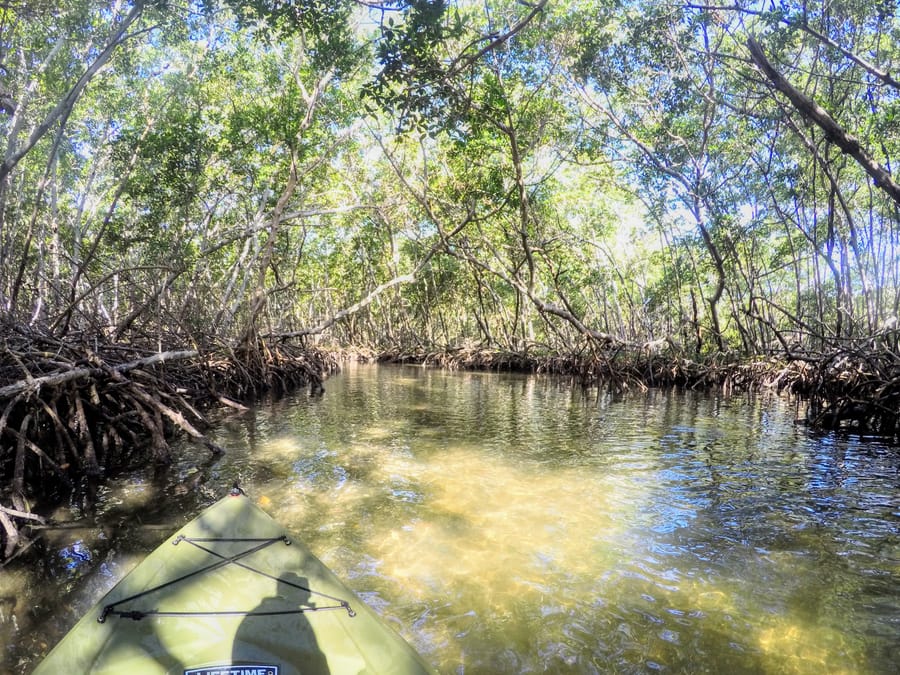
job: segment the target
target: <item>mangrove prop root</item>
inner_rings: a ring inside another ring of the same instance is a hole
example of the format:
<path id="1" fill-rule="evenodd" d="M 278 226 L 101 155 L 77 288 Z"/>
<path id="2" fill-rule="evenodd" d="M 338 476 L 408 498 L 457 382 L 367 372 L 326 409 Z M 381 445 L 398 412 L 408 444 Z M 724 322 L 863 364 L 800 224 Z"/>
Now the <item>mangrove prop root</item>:
<path id="1" fill-rule="evenodd" d="M 6 543 L 3 552 L 3 558 L 7 559 L 12 556 L 19 542 L 19 532 L 12 520 L 9 518 L 7 508 L 0 510 L 0 523 L 5 534 Z"/>
<path id="2" fill-rule="evenodd" d="M 749 360 L 728 359 L 721 355 L 701 361 L 687 358 L 677 353 L 656 353 L 623 349 L 596 350 L 565 356 L 538 357 L 533 355 L 480 348 L 461 348 L 430 352 L 423 350 L 390 350 L 377 355 L 373 360 L 390 363 L 412 363 L 452 369 L 510 371 L 551 374 L 571 377 L 584 386 L 606 386 L 615 391 L 653 387 L 674 387 L 683 389 L 717 391 L 727 394 L 742 391 L 765 390 L 794 395 L 807 402 L 806 422 L 812 429 L 847 429 L 895 441 L 900 440 L 900 358 L 895 350 L 865 340 L 855 345 L 842 345 L 818 352 L 790 352 Z"/>
<path id="3" fill-rule="evenodd" d="M 198 350 L 146 348 L 130 344 L 105 343 L 96 337 L 60 339 L 33 329 L 9 326 L 0 348 L 0 480 L 0 547 L 0 556 L 8 558 L 26 544 L 21 529 L 35 521 L 26 505 L 57 498 L 89 476 L 103 478 L 149 458 L 163 464 L 172 461 L 170 441 L 176 435 L 184 435 L 208 449 L 212 458 L 224 451 L 203 433 L 210 425 L 204 414 L 211 407 L 225 405 L 232 410 L 247 410 L 243 403 L 268 392 L 279 395 L 303 385 L 320 390 L 324 378 L 338 369 L 337 360 L 327 353 L 293 344 L 244 343 L 239 349 L 221 349 L 201 354 Z"/>

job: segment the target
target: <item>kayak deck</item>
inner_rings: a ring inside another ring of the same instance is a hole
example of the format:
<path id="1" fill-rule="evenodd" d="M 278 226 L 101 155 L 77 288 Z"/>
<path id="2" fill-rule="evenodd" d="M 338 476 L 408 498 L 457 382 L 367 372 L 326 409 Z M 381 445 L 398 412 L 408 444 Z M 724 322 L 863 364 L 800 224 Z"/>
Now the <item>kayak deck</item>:
<path id="1" fill-rule="evenodd" d="M 417 653 L 331 573 L 307 548 L 288 535 L 282 526 L 243 496 L 228 496 L 210 507 L 156 549 L 90 610 L 37 667 L 35 673 L 109 673 L 187 675 L 278 675 L 344 673 L 433 673 Z"/>

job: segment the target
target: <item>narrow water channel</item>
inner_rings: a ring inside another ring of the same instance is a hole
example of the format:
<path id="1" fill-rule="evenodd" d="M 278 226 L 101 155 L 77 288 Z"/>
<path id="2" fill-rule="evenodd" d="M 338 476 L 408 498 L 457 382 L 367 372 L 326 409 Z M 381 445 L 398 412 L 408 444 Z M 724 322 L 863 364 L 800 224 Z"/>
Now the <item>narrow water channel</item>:
<path id="1" fill-rule="evenodd" d="M 300 395 L 224 419 L 214 439 L 229 450 L 215 465 L 196 467 L 205 454 L 188 445 L 172 474 L 156 479 L 140 471 L 104 488 L 95 517 L 70 512 L 71 527 L 47 532 L 45 562 L 36 569 L 10 568 L 0 575 L 0 635 L 9 672 L 24 672 L 96 598 L 158 542 L 238 479 L 253 499 L 305 540 L 310 548 L 443 673 L 894 673 L 900 639 L 900 450 L 852 437 L 816 436 L 793 424 L 795 411 L 778 399 L 650 392 L 617 396 L 571 388 L 567 383 L 538 377 L 433 371 L 420 368 L 351 366 L 327 383 L 323 398 Z"/>

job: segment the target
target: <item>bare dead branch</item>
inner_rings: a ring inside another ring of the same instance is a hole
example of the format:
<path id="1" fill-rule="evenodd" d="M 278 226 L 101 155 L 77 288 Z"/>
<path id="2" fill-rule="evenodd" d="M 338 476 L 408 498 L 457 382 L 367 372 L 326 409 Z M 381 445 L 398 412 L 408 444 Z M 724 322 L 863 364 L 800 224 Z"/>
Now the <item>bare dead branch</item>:
<path id="1" fill-rule="evenodd" d="M 94 375 L 102 371 L 92 367 L 82 367 L 64 371 L 58 371 L 41 377 L 22 380 L 4 387 L 0 388 L 0 400 L 13 397 L 23 392 L 36 391 L 45 386 L 54 386 Z M 196 357 L 199 353 L 195 350 L 181 350 L 164 352 L 113 367 L 112 370 L 118 373 L 123 373 L 133 369 L 168 361 L 184 360 Z"/>

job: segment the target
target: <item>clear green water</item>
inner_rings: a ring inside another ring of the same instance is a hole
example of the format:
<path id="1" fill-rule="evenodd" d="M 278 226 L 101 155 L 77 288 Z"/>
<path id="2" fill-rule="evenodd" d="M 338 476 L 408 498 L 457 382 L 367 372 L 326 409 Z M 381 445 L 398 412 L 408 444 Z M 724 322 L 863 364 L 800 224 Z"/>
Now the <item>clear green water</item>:
<path id="1" fill-rule="evenodd" d="M 9 669 L 24 668 L 74 622 L 74 618 L 155 544 L 238 478 L 255 500 L 302 537 L 317 554 L 443 673 L 893 673 L 900 643 L 900 450 L 853 438 L 814 437 L 792 423 L 796 412 L 779 399 L 715 397 L 654 392 L 615 397 L 536 377 L 352 366 L 327 383 L 324 398 L 297 396 L 225 420 L 214 437 L 229 454 L 197 472 L 205 453 L 188 446 L 173 474 L 154 480 L 140 472 L 104 489 L 96 518 L 47 535 L 46 563 L 38 570 L 11 570 L 0 583 L 0 596 L 20 599 L 1 615 Z"/>

